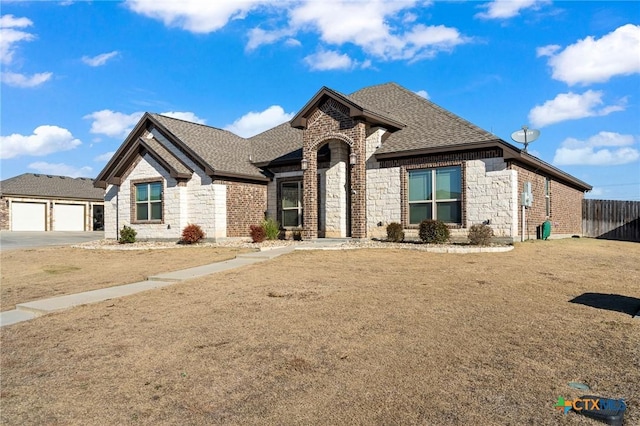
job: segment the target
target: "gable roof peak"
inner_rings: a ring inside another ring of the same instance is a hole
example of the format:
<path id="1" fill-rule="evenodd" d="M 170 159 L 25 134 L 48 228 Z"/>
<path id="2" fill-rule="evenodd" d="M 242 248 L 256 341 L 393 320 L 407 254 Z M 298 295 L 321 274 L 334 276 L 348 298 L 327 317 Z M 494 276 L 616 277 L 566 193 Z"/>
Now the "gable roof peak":
<path id="1" fill-rule="evenodd" d="M 209 129 L 213 129 L 218 131 L 227 132 L 232 134 L 240 138 L 245 139 L 238 135 L 228 130 L 219 128 L 217 127 L 208 125 L 203 123 L 199 123 L 179 118 L 169 116 L 158 113 L 146 113 L 155 119 L 159 117 L 162 119 L 167 119 L 176 121 L 181 122 L 187 125 L 201 126 Z"/>

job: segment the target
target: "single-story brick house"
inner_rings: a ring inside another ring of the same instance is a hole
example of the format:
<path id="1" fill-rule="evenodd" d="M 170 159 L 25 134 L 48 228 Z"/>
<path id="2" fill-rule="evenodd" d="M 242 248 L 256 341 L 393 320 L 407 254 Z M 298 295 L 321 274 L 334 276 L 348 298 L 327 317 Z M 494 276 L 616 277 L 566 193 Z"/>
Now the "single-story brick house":
<path id="1" fill-rule="evenodd" d="M 0 229 L 15 231 L 83 231 L 102 230 L 103 222 L 104 190 L 93 186 L 93 179 L 26 173 L 0 182 Z"/>
<path id="2" fill-rule="evenodd" d="M 521 196 L 525 182 L 531 182 L 534 203 L 527 211 L 527 233 L 535 237 L 535 230 L 548 216 L 552 222 L 554 235 L 581 234 L 581 204 L 584 194 L 591 186 L 527 153 L 395 83 L 365 87 L 347 96 L 324 86 L 304 106 L 291 121 L 249 138 L 242 138 L 228 131 L 150 113 L 146 113 L 96 179 L 95 185 L 105 189 L 105 229 L 107 238 L 117 238 L 119 230 L 126 224 L 137 230 L 139 238 L 178 239 L 183 227 L 190 223 L 199 224 L 210 238 L 246 237 L 250 225 L 259 223 L 266 215 L 277 219 L 286 230 L 301 230 L 304 238 L 331 237 L 365 238 L 384 235 L 387 223 L 399 221 L 410 234 L 424 218 L 438 218 L 448 223 L 455 233 L 465 233 L 472 224 L 489 223 L 497 236 L 517 240 L 521 231 Z"/>

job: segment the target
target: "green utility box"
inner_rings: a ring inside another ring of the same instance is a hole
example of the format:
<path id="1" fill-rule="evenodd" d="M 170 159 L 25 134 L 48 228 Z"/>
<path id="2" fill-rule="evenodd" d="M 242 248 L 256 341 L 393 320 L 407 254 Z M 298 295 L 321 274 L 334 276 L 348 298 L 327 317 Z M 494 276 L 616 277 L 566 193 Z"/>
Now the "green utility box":
<path id="1" fill-rule="evenodd" d="M 542 227 L 542 235 L 541 235 L 543 240 L 547 240 L 550 237 L 551 233 L 551 222 L 547 220 L 548 221 L 543 222 Z"/>

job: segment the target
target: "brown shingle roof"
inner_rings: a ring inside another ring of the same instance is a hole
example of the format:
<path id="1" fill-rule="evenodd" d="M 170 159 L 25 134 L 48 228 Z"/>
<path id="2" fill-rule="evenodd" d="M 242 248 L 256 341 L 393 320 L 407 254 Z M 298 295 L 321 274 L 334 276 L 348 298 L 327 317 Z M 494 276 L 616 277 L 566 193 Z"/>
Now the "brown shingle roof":
<path id="1" fill-rule="evenodd" d="M 250 177 L 264 178 L 263 174 L 254 166 L 250 162 L 251 147 L 249 141 L 228 131 L 204 125 L 164 116 L 157 114 L 150 114 L 159 124 L 181 141 L 210 166 L 215 173 L 239 175 Z"/>
<path id="2" fill-rule="evenodd" d="M 496 141 L 501 138 L 488 132 L 410 91 L 394 83 L 387 83 L 361 89 L 350 95 L 354 101 L 373 105 L 378 109 L 406 125 L 406 127 L 391 134 L 382 146 L 377 150 L 376 154 L 400 152 L 459 145 L 471 143 Z"/>
<path id="3" fill-rule="evenodd" d="M 252 158 L 253 162 L 258 164 L 273 161 L 285 161 L 288 159 L 302 159 L 302 147 L 303 143 L 302 136 L 302 130 L 294 128 L 287 122 L 252 137 L 248 139 L 252 145 L 253 151 Z"/>
<path id="4" fill-rule="evenodd" d="M 481 142 L 498 141 L 498 137 L 482 129 L 395 83 L 387 83 L 361 89 L 349 95 L 345 95 L 328 88 L 325 89 L 354 103 L 364 110 L 369 111 L 394 122 L 406 125 L 388 136 L 384 144 L 377 150 L 375 154 L 387 154 Z M 271 161 L 301 158 L 302 138 L 301 131 L 293 128 L 286 123 L 248 139 L 253 143 L 253 159 L 255 163 L 266 163 Z"/>
<path id="5" fill-rule="evenodd" d="M 0 184 L 0 194 L 4 196 L 20 196 L 31 197 L 54 198 L 103 201 L 104 196 L 104 189 L 93 187 L 93 179 L 87 178 L 73 178 L 69 177 L 28 173 L 1 181 Z"/>
<path id="6" fill-rule="evenodd" d="M 190 175 L 194 171 L 190 169 L 160 141 L 152 137 L 150 138 L 146 137 L 144 138 L 140 138 L 140 143 L 147 147 L 150 151 L 151 150 L 166 163 L 169 168 L 173 169 L 177 175 Z"/>

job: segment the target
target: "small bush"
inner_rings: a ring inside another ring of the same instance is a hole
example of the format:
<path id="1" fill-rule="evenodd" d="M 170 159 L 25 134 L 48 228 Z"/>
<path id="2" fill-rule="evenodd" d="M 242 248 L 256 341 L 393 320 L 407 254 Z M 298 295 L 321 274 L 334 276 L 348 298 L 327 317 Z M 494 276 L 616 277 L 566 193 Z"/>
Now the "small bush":
<path id="1" fill-rule="evenodd" d="M 262 227 L 264 228 L 267 241 L 268 240 L 275 240 L 279 238 L 280 232 L 280 224 L 272 218 L 266 218 L 262 223 Z"/>
<path id="2" fill-rule="evenodd" d="M 137 233 L 134 229 L 125 225 L 123 228 L 120 232 L 120 236 L 119 243 L 122 244 L 133 243 L 136 241 L 136 237 Z"/>
<path id="3" fill-rule="evenodd" d="M 448 228 L 445 223 L 439 220 L 427 220 L 422 221 L 419 226 L 419 236 L 422 241 L 428 243 L 442 244 L 448 241 L 450 236 L 450 232 Z"/>
<path id="4" fill-rule="evenodd" d="M 294 241 L 302 241 L 302 232 L 299 230 L 294 230 L 292 233 L 292 237 Z"/>
<path id="5" fill-rule="evenodd" d="M 250 235 L 254 243 L 259 243 L 265 241 L 266 237 L 266 232 L 263 226 L 261 225 L 251 225 L 250 228 Z"/>
<path id="6" fill-rule="evenodd" d="M 205 233 L 204 233 L 199 225 L 195 224 L 188 224 L 182 231 L 182 237 L 181 242 L 185 244 L 192 244 L 196 243 L 205 237 Z"/>
<path id="7" fill-rule="evenodd" d="M 471 226 L 468 233 L 468 237 L 470 244 L 475 245 L 489 245 L 493 236 L 493 229 L 489 226 L 485 224 L 476 224 Z"/>
<path id="8" fill-rule="evenodd" d="M 400 242 L 404 240 L 405 234 L 403 228 L 401 224 L 396 222 L 393 222 L 388 224 L 386 228 L 387 236 L 387 240 L 393 242 Z"/>

